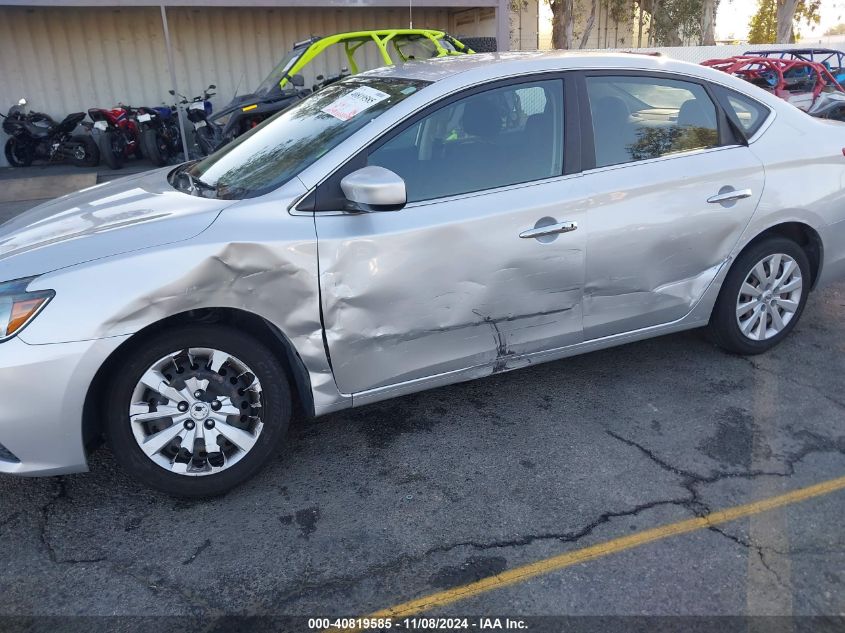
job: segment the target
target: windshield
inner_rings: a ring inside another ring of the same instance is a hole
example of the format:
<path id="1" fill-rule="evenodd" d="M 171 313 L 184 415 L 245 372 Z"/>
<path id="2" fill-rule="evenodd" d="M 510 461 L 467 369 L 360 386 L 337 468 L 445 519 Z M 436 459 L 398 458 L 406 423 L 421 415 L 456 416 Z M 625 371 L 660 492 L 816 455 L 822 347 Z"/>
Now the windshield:
<path id="1" fill-rule="evenodd" d="M 274 86 L 278 86 L 282 79 L 308 47 L 302 47 L 290 51 L 282 60 L 261 83 L 254 93 L 258 96 L 263 96 L 274 88 Z"/>
<path id="2" fill-rule="evenodd" d="M 265 194 L 279 187 L 368 123 L 393 106 L 425 86 L 428 82 L 406 79 L 356 76 L 326 87 L 293 106 L 282 111 L 201 161 L 178 168 L 171 176 L 172 186 L 199 195 L 229 199 L 249 198 Z"/>

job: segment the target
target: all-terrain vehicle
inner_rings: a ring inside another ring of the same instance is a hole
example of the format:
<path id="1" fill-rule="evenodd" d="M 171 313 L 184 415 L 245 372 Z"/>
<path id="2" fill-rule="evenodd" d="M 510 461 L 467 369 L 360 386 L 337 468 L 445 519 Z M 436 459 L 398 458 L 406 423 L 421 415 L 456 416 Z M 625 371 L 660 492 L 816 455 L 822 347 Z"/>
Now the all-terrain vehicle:
<path id="1" fill-rule="evenodd" d="M 828 68 L 820 63 L 794 58 L 764 57 L 755 54 L 708 60 L 701 64 L 744 79 L 772 93 L 814 116 L 818 116 L 820 105 L 831 102 L 839 103 L 845 95 L 845 90 L 833 76 Z"/>
<path id="2" fill-rule="evenodd" d="M 224 144 L 251 129 L 273 114 L 285 109 L 294 102 L 311 93 L 348 75 L 372 68 L 411 60 L 474 53 L 472 49 L 442 31 L 427 29 L 387 29 L 343 33 L 324 37 L 315 37 L 296 43 L 291 50 L 251 94 L 236 95 L 231 102 L 212 117 L 211 121 L 219 127 Z M 345 59 L 345 65 L 338 68 L 336 59 Z M 306 87 L 306 74 L 311 80 Z"/>
<path id="3" fill-rule="evenodd" d="M 750 56 L 765 57 L 781 59 L 795 59 L 822 64 L 840 85 L 845 86 L 845 52 L 833 49 L 821 48 L 786 48 L 782 49 L 775 49 L 748 51 L 743 55 Z"/>

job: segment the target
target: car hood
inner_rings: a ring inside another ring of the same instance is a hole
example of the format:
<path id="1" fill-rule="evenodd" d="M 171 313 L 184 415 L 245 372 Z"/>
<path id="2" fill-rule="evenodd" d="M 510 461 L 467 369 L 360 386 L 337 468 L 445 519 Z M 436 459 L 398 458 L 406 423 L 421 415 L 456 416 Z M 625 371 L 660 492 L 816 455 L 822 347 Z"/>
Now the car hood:
<path id="1" fill-rule="evenodd" d="M 197 235 L 210 226 L 221 210 L 234 202 L 192 196 L 172 188 L 166 178 L 170 167 L 112 181 L 61 197 L 25 212 L 0 226 L 0 281 L 36 275 L 92 260 L 188 239 Z"/>

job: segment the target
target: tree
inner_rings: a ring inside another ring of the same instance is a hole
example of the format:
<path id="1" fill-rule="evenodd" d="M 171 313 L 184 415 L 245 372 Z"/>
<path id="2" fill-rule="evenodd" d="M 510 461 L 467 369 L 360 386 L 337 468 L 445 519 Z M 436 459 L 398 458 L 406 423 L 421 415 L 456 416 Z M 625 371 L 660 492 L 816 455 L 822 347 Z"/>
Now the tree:
<path id="1" fill-rule="evenodd" d="M 567 49 L 572 48 L 574 36 L 574 0 L 549 0 L 550 7 L 552 12 L 552 44 L 555 49 Z"/>
<path id="2" fill-rule="evenodd" d="M 835 26 L 825 31 L 823 35 L 828 36 L 845 35 L 845 23 L 840 23 Z"/>
<path id="3" fill-rule="evenodd" d="M 717 0 L 703 0 L 702 4 L 701 21 L 700 27 L 701 31 L 701 44 L 706 46 L 709 45 L 715 45 L 715 21 L 717 6 Z"/>
<path id="4" fill-rule="evenodd" d="M 756 13 L 752 17 L 749 24 L 749 44 L 764 44 L 775 43 L 777 36 L 776 0 L 758 0 L 758 8 Z"/>
<path id="5" fill-rule="evenodd" d="M 820 20 L 819 12 L 821 0 L 758 0 L 758 6 L 757 11 L 749 23 L 749 43 L 755 44 L 774 43 L 787 43 L 794 42 L 797 36 L 797 27 L 801 24 L 818 24 Z"/>

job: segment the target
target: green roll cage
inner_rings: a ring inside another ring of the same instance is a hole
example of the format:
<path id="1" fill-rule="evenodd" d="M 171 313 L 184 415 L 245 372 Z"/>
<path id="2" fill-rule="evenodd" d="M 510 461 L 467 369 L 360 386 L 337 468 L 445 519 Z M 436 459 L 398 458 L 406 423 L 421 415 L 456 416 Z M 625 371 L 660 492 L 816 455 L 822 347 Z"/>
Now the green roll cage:
<path id="1" fill-rule="evenodd" d="M 349 64 L 349 69 L 352 74 L 356 74 L 360 71 L 354 57 L 355 52 L 367 43 L 375 43 L 386 66 L 395 64 L 389 50 L 389 45 L 402 62 L 409 60 L 400 47 L 402 43 L 425 38 L 432 43 L 437 53 L 434 57 L 441 57 L 474 53 L 471 49 L 443 31 L 428 29 L 383 29 L 342 33 L 311 40 L 300 44 L 305 48 L 299 58 L 288 70 L 280 81 L 280 87 L 284 88 L 291 78 L 329 47 L 342 42 Z M 444 42 L 451 46 L 451 49 L 444 46 Z M 294 50 L 300 46 L 295 45 Z"/>

